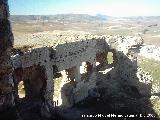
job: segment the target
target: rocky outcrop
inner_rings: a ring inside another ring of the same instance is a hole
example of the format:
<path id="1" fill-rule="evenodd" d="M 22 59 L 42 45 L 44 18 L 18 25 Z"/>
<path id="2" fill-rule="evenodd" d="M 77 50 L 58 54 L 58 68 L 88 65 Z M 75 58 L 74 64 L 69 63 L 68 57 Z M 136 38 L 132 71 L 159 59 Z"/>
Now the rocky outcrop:
<path id="1" fill-rule="evenodd" d="M 140 51 L 140 55 L 149 59 L 153 59 L 157 61 L 160 61 L 160 47 L 157 47 L 153 45 L 146 45 L 142 47 Z"/>

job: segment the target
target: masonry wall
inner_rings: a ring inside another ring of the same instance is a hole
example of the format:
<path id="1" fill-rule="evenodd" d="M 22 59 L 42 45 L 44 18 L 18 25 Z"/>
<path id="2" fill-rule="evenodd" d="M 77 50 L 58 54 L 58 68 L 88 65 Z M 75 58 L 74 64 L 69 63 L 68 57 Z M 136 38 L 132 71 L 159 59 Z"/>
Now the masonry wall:
<path id="1" fill-rule="evenodd" d="M 26 52 L 22 54 L 16 54 L 16 55 L 12 57 L 13 64 L 15 69 L 21 68 L 24 69 L 31 66 L 36 65 L 44 66 L 46 73 L 47 84 L 46 89 L 46 93 L 45 97 L 50 101 L 52 100 L 53 92 L 53 83 L 54 73 L 69 69 L 74 68 L 73 70 L 75 82 L 77 82 L 78 87 L 74 90 L 77 100 L 74 100 L 77 102 L 83 99 L 88 96 L 88 90 L 94 87 L 95 87 L 96 78 L 96 71 L 95 71 L 93 71 L 89 77 L 94 78 L 89 84 L 85 84 L 84 81 L 81 81 L 80 67 L 82 64 L 82 62 L 87 62 L 87 70 L 92 69 L 93 66 L 95 70 L 96 70 L 96 54 L 99 52 L 107 52 L 108 48 L 108 46 L 104 39 L 100 39 L 102 40 L 84 40 L 76 42 L 71 43 L 61 44 L 57 46 L 54 48 L 39 48 Z M 78 91 L 80 90 L 85 90 L 87 91 L 83 92 Z M 82 93 L 83 94 L 76 94 L 78 93 Z M 80 89 L 78 89 L 82 87 L 84 88 Z M 55 68 L 56 66 L 56 70 L 54 70 Z M 86 95 L 84 94 L 83 93 L 86 93 Z"/>
<path id="2" fill-rule="evenodd" d="M 13 118 L 14 120 L 14 117 L 12 113 L 14 112 L 13 108 L 15 104 L 14 99 L 14 85 L 12 75 L 12 71 L 13 71 L 11 62 L 10 57 L 10 50 L 12 49 L 13 41 L 13 35 L 11 29 L 9 18 L 9 13 L 8 0 L 1 0 L 0 3 L 0 112 L 10 112 L 7 114 L 10 114 Z M 8 117 L 6 114 L 6 118 Z M 2 114 L 3 115 L 2 113 L 0 116 L 0 118 Z M 3 119 L 2 117 L 1 119 Z"/>
<path id="3" fill-rule="evenodd" d="M 12 57 L 13 65 L 15 69 L 21 68 L 23 69 L 37 65 L 43 67 L 45 72 L 44 72 L 46 80 L 46 87 L 44 96 L 45 100 L 52 106 L 54 98 L 54 80 L 61 76 L 60 84 L 61 84 L 59 89 L 61 89 L 59 98 L 63 106 L 69 107 L 80 102 L 84 100 L 90 96 L 95 97 L 104 96 L 108 96 L 121 93 L 122 90 L 134 92 L 134 89 L 139 92 L 139 94 L 146 96 L 150 95 L 151 91 L 151 82 L 145 82 L 147 81 L 151 81 L 149 74 L 142 83 L 141 76 L 145 76 L 142 72 L 138 72 L 139 70 L 137 63 L 137 55 L 142 44 L 142 39 L 136 38 L 117 38 L 118 46 L 114 47 L 111 43 L 109 43 L 107 39 L 103 37 L 103 38 L 81 40 L 73 42 L 67 42 L 63 44 L 59 44 L 55 47 L 36 48 L 29 51 L 24 52 L 20 54 L 17 54 Z M 113 52 L 113 64 L 108 64 L 107 58 L 108 52 Z M 102 94 L 98 92 L 103 90 L 106 91 Z M 132 43 L 128 42 L 131 39 L 134 41 Z M 85 73 L 80 73 L 83 71 Z M 133 87 L 133 91 L 131 90 Z"/>
<path id="4" fill-rule="evenodd" d="M 143 43 L 143 39 L 139 38 L 135 39 L 134 37 L 130 39 L 133 41 L 129 43 L 129 40 L 125 38 L 123 41 L 120 38 L 118 42 L 117 55 L 118 69 L 118 73 L 121 79 L 121 85 L 125 87 L 126 87 L 126 91 L 128 89 L 127 87 L 129 86 L 134 88 L 143 96 L 147 96 L 147 97 L 151 96 L 152 82 L 152 78 L 149 74 L 147 75 L 137 64 L 137 60 L 138 54 L 140 51 L 141 46 Z M 143 77 L 143 81 L 142 79 Z"/>

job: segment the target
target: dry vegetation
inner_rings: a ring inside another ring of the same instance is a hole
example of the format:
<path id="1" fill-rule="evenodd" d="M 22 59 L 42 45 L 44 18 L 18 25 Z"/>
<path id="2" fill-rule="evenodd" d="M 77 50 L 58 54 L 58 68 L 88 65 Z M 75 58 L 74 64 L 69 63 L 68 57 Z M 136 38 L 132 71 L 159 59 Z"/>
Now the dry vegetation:
<path id="1" fill-rule="evenodd" d="M 160 62 L 153 60 L 148 59 L 141 57 L 139 57 L 138 62 L 138 66 L 142 67 L 144 71 L 149 72 L 153 78 L 153 83 L 151 84 L 160 84 Z"/>

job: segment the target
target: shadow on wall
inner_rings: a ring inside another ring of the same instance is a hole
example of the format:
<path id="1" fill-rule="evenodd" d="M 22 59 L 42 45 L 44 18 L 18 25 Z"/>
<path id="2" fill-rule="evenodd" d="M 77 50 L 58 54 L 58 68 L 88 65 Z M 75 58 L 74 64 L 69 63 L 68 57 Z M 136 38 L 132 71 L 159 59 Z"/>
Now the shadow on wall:
<path id="1" fill-rule="evenodd" d="M 41 113 L 42 104 L 45 102 L 44 94 L 45 94 L 46 85 L 46 81 L 45 70 L 43 66 L 37 65 L 33 65 L 33 66 L 25 68 L 18 68 L 14 70 L 14 80 L 16 95 L 15 93 L 15 98 L 17 110 L 21 118 L 28 120 L 35 119 L 39 119 L 39 117 Z M 20 89 L 24 89 L 24 93 L 20 94 L 18 94 L 19 88 L 18 90 L 18 85 L 22 80 L 24 84 L 24 88 L 20 88 Z M 25 94 L 23 98 L 20 97 L 24 94 Z"/>
<path id="2" fill-rule="evenodd" d="M 118 115 L 119 114 L 125 116 L 132 117 L 128 119 L 146 119 L 146 118 L 151 120 L 156 119 L 157 116 L 155 112 L 152 107 L 152 104 L 149 98 L 151 97 L 151 84 L 147 84 L 139 82 L 139 80 L 137 77 L 137 64 L 134 64 L 125 54 L 124 56 L 122 52 L 117 52 L 117 54 L 121 54 L 120 58 L 118 59 L 116 64 L 114 68 L 110 71 L 108 73 L 104 74 L 98 72 L 98 92 L 99 91 L 101 95 L 100 96 L 102 97 L 97 98 L 93 104 L 89 105 L 91 107 L 92 111 L 93 114 L 97 114 L 102 113 L 103 115 L 112 114 Z M 92 103 L 88 101 L 89 102 L 85 104 L 88 106 L 88 103 Z M 99 80 L 99 79 L 104 78 L 104 80 Z M 119 61 L 119 60 L 123 60 L 124 61 Z M 141 117 L 145 117 L 145 118 L 141 118 Z"/>
<path id="3" fill-rule="evenodd" d="M 123 52 L 112 49 L 107 49 L 101 53 L 99 51 L 94 55 L 92 50 L 92 53 L 97 61 L 94 62 L 99 62 L 100 65 L 94 66 L 94 63 L 90 63 L 93 65 L 92 72 L 89 77 L 86 78 L 87 80 L 82 79 L 76 80 L 76 77 L 73 76 L 77 76 L 74 72 L 72 78 L 68 83 L 64 84 L 61 91 L 62 99 L 62 105 L 56 108 L 57 114 L 61 116 L 65 119 L 74 119 L 76 120 L 85 118 L 86 119 L 96 119 L 89 116 L 87 117 L 88 114 L 93 115 L 98 115 L 101 119 L 105 116 L 109 119 L 109 114 L 118 119 L 117 117 L 133 119 L 143 119 L 143 118 L 152 120 L 158 117 L 153 108 L 152 104 L 150 100 L 151 94 L 151 83 L 146 83 L 140 82 L 137 76 L 137 71 L 138 67 L 134 53 L 130 52 L 126 55 Z M 74 91 L 79 88 L 79 92 L 83 92 L 80 94 L 86 94 L 88 96 L 78 102 L 74 102 L 77 99 Z M 112 64 L 108 64 L 107 57 L 108 52 L 113 52 L 113 60 L 114 60 Z M 92 89 L 87 89 L 87 93 L 86 93 L 84 86 L 88 88 L 94 83 L 95 81 L 95 86 L 91 88 Z M 94 79 L 92 75 L 93 73 L 96 74 L 96 81 L 92 80 Z M 74 43 L 68 43 L 64 45 L 65 46 L 70 46 Z M 67 100 L 69 106 L 64 106 Z M 80 65 L 78 61 L 78 69 L 80 69 Z M 133 49 L 140 49 L 138 47 Z M 82 60 L 81 63 L 86 62 Z M 82 83 L 82 86 L 78 85 Z M 128 59 L 131 57 L 133 59 Z M 79 59 L 81 59 L 82 55 Z M 144 75 L 139 74 L 142 76 Z M 62 50 L 63 46 L 62 44 Z M 104 45 L 107 46 L 109 45 Z"/>

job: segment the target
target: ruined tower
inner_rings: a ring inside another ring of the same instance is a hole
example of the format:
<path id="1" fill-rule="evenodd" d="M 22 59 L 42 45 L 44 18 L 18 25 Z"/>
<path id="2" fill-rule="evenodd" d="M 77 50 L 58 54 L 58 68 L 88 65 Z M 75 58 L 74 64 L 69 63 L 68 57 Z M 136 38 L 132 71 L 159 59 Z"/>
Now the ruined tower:
<path id="1" fill-rule="evenodd" d="M 15 103 L 14 102 L 14 91 L 13 89 L 14 87 L 12 75 L 12 66 L 10 58 L 10 52 L 12 48 L 13 42 L 13 35 L 11 29 L 11 27 L 9 19 L 9 11 L 8 0 L 0 0 L 0 112 L 5 113 L 7 117 L 7 112 L 11 111 L 9 110 L 13 110 L 10 108 L 13 108 Z M 5 115 L 4 113 L 3 115 Z"/>

